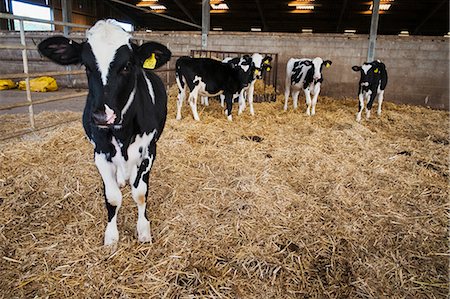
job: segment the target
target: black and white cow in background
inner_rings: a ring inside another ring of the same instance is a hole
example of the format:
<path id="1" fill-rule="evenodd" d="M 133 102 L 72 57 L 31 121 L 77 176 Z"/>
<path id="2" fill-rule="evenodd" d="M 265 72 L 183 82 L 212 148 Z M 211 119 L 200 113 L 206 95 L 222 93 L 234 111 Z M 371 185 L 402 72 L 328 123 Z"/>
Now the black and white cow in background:
<path id="1" fill-rule="evenodd" d="M 290 92 L 292 91 L 293 105 L 296 110 L 298 106 L 298 97 L 301 89 L 303 89 L 305 95 L 307 107 L 306 112 L 307 115 L 314 115 L 318 96 L 320 92 L 321 84 L 323 81 L 322 70 L 323 66 L 328 67 L 333 63 L 329 60 L 324 60 L 319 57 L 312 59 L 313 60 L 304 58 L 300 59 L 291 58 L 287 63 L 286 71 L 285 92 L 285 99 L 284 110 L 286 111 L 288 107 L 288 101 Z M 311 93 L 313 97 L 311 100 Z"/>
<path id="2" fill-rule="evenodd" d="M 254 97 L 254 91 L 256 80 L 262 79 L 265 73 L 271 70 L 271 66 L 270 63 L 273 57 L 267 56 L 263 57 L 260 53 L 255 53 L 251 56 L 252 62 L 251 67 L 251 71 L 253 75 L 250 79 L 248 85 L 244 90 L 244 97 L 241 98 L 242 102 L 239 103 L 239 107 L 238 114 L 240 114 L 245 110 L 246 104 L 246 100 L 249 102 L 250 113 L 253 117 L 254 113 L 253 101 Z"/>
<path id="3" fill-rule="evenodd" d="M 251 115 L 254 115 L 253 98 L 254 100 L 254 91 L 256 80 L 262 79 L 265 73 L 270 71 L 271 67 L 270 62 L 272 61 L 272 57 L 266 55 L 265 57 L 258 53 L 254 53 L 251 57 L 251 61 L 250 70 L 252 75 L 248 78 L 249 80 L 243 90 L 243 97 L 240 97 L 241 103 L 240 101 L 239 105 L 238 116 L 245 110 L 246 104 L 246 100 L 248 100 Z M 233 64 L 234 66 L 238 66 L 242 68 L 245 73 L 247 70 L 247 65 L 240 65 L 241 59 L 238 57 L 232 58 L 228 57 L 221 61 L 225 63 Z M 202 97 L 202 104 L 208 105 L 208 97 Z M 223 94 L 219 96 L 221 101 L 221 106 L 224 107 L 224 96 Z"/>
<path id="4" fill-rule="evenodd" d="M 360 71 L 361 77 L 358 86 L 359 108 L 356 119 L 359 123 L 361 120 L 361 114 L 364 107 L 364 99 L 365 97 L 367 102 L 366 111 L 366 119 L 370 118 L 371 109 L 375 98 L 378 94 L 378 105 L 377 114 L 381 116 L 381 111 L 384 95 L 384 91 L 386 87 L 388 81 L 388 77 L 385 65 L 379 59 L 370 63 L 366 62 L 361 66 L 353 66 L 352 70 L 356 72 Z"/>
<path id="5" fill-rule="evenodd" d="M 131 36 L 126 32 L 113 20 L 101 20 L 86 32 L 87 41 L 79 43 L 61 36 L 48 38 L 39 44 L 38 48 L 41 53 L 60 65 L 81 64 L 85 66 L 88 80 L 89 90 L 83 115 L 83 125 L 87 136 L 94 146 L 94 160 L 104 184 L 104 193 L 108 217 L 104 240 L 105 245 L 115 244 L 119 239 L 117 224 L 117 215 L 122 202 L 122 194 L 120 188 L 128 181 L 131 186 L 132 196 L 138 207 L 137 231 L 139 242 L 151 242 L 150 224 L 146 215 L 146 201 L 148 193 L 148 184 L 150 172 L 156 156 L 156 144 L 164 128 L 167 112 L 167 96 L 161 79 L 152 72 L 142 68 L 146 64 L 150 69 L 160 67 L 170 59 L 171 53 L 166 47 L 158 43 L 151 42 L 138 46 L 130 41 Z"/>
<path id="6" fill-rule="evenodd" d="M 246 68 L 237 67 L 232 64 L 222 62 L 208 58 L 192 58 L 187 56 L 183 56 L 178 59 L 176 63 L 176 80 L 179 90 L 177 105 L 177 120 L 181 120 L 181 109 L 188 90 L 190 91 L 189 98 L 189 103 L 195 120 L 199 120 L 197 109 L 197 100 L 198 96 L 204 96 L 211 97 L 224 94 L 226 105 L 226 113 L 229 121 L 233 120 L 231 113 L 233 98 L 241 97 L 243 88 L 247 86 L 248 79 L 251 75 L 250 68 L 251 60 L 249 56 L 245 56 L 241 57 L 240 65 Z"/>

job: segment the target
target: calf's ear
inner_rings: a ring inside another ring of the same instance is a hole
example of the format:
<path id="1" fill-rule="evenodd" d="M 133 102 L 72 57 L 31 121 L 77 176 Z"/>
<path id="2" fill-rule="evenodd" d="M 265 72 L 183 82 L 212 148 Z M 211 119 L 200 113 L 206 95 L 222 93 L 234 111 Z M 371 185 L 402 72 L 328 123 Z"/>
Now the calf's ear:
<path id="1" fill-rule="evenodd" d="M 39 52 L 44 56 L 57 63 L 63 65 L 77 64 L 81 62 L 81 53 L 82 45 L 74 41 L 62 36 L 54 36 L 46 39 L 39 43 L 38 48 Z"/>
<path id="2" fill-rule="evenodd" d="M 171 52 L 168 48 L 161 44 L 156 42 L 149 42 L 143 44 L 136 49 L 136 52 L 142 66 L 147 69 L 156 69 L 164 65 L 171 57 Z"/>
<path id="3" fill-rule="evenodd" d="M 352 70 L 356 72 L 360 71 L 361 69 L 361 67 L 359 66 L 352 66 Z"/>
<path id="4" fill-rule="evenodd" d="M 331 66 L 332 62 L 331 60 L 325 60 L 323 63 L 323 65 L 327 68 Z"/>
<path id="5" fill-rule="evenodd" d="M 265 56 L 265 58 L 263 60 L 263 65 L 267 65 L 270 64 L 271 60 L 272 62 L 272 57 L 270 56 Z"/>

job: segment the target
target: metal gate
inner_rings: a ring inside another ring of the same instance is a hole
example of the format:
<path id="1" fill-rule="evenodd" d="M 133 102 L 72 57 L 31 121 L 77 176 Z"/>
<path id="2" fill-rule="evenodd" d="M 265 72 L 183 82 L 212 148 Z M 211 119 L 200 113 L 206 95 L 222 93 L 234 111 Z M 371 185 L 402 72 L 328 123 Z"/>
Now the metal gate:
<path id="1" fill-rule="evenodd" d="M 271 66 L 271 72 L 264 72 L 262 80 L 263 84 L 262 93 L 255 89 L 254 102 L 263 102 L 276 101 L 277 87 L 278 58 L 278 53 L 272 53 L 258 52 L 263 56 L 267 55 L 272 57 Z M 240 57 L 246 55 L 252 56 L 255 53 L 243 52 L 217 51 L 209 50 L 191 50 L 191 57 L 200 58 L 213 58 L 217 59 L 221 61 L 225 58 L 230 57 Z"/>

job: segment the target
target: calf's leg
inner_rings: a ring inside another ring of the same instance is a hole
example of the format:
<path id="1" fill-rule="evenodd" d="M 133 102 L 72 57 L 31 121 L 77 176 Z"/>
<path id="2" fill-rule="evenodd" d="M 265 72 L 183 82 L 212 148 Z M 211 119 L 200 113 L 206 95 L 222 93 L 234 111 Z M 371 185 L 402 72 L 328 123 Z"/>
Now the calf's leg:
<path id="1" fill-rule="evenodd" d="M 254 110 L 253 103 L 254 91 L 254 87 L 256 80 L 251 83 L 251 84 L 248 91 L 248 96 L 247 94 L 249 104 L 250 112 L 250 113 L 253 117 L 255 113 Z M 245 103 L 245 98 L 244 100 L 244 105 Z"/>
<path id="2" fill-rule="evenodd" d="M 310 87 L 309 87 L 305 89 L 304 88 L 305 99 L 307 107 L 306 112 L 307 115 L 311 115 L 311 105 L 312 103 L 310 91 Z"/>
<path id="3" fill-rule="evenodd" d="M 150 223 L 147 217 L 146 212 L 146 203 L 148 195 L 148 187 L 150 172 L 154 161 L 156 156 L 156 144 L 153 143 L 148 146 L 148 153 L 146 158 L 144 158 L 140 165 L 135 168 L 130 177 L 130 181 L 133 200 L 134 200 L 137 206 L 138 210 L 137 230 L 138 236 L 138 240 L 141 242 L 151 242 L 152 240 L 151 236 Z"/>
<path id="4" fill-rule="evenodd" d="M 376 96 L 376 93 L 372 93 L 367 96 L 368 100 L 366 108 L 366 119 L 369 119 L 371 114 L 371 110 Z"/>
<path id="5" fill-rule="evenodd" d="M 94 156 L 95 163 L 103 180 L 104 186 L 104 193 L 106 206 L 108 214 L 108 223 L 105 230 L 104 241 L 104 245 L 108 246 L 117 243 L 119 239 L 119 235 L 117 227 L 117 214 L 122 202 L 122 195 L 120 189 L 116 180 L 116 166 L 112 162 L 107 160 L 106 154 L 96 152 Z"/>
<path id="6" fill-rule="evenodd" d="M 179 93 L 177 97 L 177 113 L 176 118 L 177 120 L 181 120 L 181 111 L 183 103 L 187 93 L 187 87 L 186 85 L 183 89 L 179 90 Z"/>
<path id="7" fill-rule="evenodd" d="M 189 103 L 192 111 L 193 117 L 196 121 L 199 121 L 200 119 L 197 110 L 197 105 L 198 91 L 199 89 L 198 84 L 191 92 L 189 96 Z"/>
<path id="8" fill-rule="evenodd" d="M 362 111 L 364 108 L 364 97 L 363 93 L 361 93 L 358 95 L 359 99 L 359 105 L 358 112 L 356 117 L 356 121 L 359 122 L 361 121 L 361 115 Z"/>
<path id="9" fill-rule="evenodd" d="M 312 102 L 311 115 L 315 115 L 315 109 L 319 93 L 320 93 L 321 84 L 320 83 L 316 83 L 314 87 Z"/>
<path id="10" fill-rule="evenodd" d="M 378 116 L 380 116 L 382 112 L 382 104 L 384 97 L 384 90 L 380 90 L 378 94 L 378 107 L 377 112 Z"/>
<path id="11" fill-rule="evenodd" d="M 233 95 L 231 94 L 225 94 L 226 111 L 228 120 L 231 121 L 232 121 L 232 109 Z"/>

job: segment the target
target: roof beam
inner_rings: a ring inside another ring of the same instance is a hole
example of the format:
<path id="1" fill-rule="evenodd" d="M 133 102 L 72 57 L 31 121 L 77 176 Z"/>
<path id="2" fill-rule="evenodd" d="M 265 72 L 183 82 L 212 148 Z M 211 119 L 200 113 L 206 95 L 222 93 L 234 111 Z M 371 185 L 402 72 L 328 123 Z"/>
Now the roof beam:
<path id="1" fill-rule="evenodd" d="M 421 31 L 420 30 L 433 15 L 437 12 L 438 12 L 441 7 L 446 3 L 448 3 L 448 0 L 444 0 L 435 6 L 435 7 L 422 21 L 414 30 L 412 33 L 413 34 L 417 34 Z"/>
<path id="2" fill-rule="evenodd" d="M 347 6 L 348 0 L 343 0 L 343 3 L 339 17 L 338 22 L 336 29 L 336 32 L 339 32 L 341 30 L 341 26 L 344 14 L 345 11 Z"/>
<path id="3" fill-rule="evenodd" d="M 148 9 L 141 7 L 136 6 L 126 2 L 118 0 L 109 0 L 109 1 L 124 5 L 135 9 L 140 10 L 146 13 L 150 14 L 164 18 L 187 25 L 200 29 L 202 29 L 202 26 L 180 19 L 168 15 L 157 13 L 156 13 Z"/>
<path id="4" fill-rule="evenodd" d="M 259 12 L 259 13 L 263 27 L 263 31 L 268 31 L 269 29 L 266 23 L 266 22 L 263 12 L 261 4 L 259 0 L 255 0 L 256 5 Z"/>
<path id="5" fill-rule="evenodd" d="M 196 23 L 196 21 L 192 15 L 186 7 L 178 0 L 174 0 L 174 2 L 182 11 L 191 21 L 191 22 Z"/>
<path id="6" fill-rule="evenodd" d="M 103 2 L 115 12 L 120 15 L 125 16 L 135 24 L 133 25 L 137 25 L 139 24 L 136 19 L 131 16 L 130 15 L 125 13 L 124 11 L 119 9 L 114 5 L 107 0 L 103 0 Z"/>

